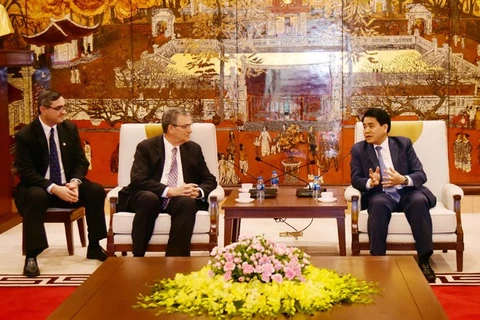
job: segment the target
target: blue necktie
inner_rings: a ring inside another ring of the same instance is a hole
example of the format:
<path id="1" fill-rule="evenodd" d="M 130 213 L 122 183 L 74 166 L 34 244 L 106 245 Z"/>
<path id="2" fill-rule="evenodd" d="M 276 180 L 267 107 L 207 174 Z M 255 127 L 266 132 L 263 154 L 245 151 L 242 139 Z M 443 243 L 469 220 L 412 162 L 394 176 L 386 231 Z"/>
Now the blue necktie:
<path id="1" fill-rule="evenodd" d="M 50 167 L 50 180 L 54 183 L 58 185 L 62 185 L 61 174 L 59 159 L 57 148 L 54 137 L 55 137 L 55 129 L 51 128 L 49 141 L 50 147 L 50 153 L 49 157 Z"/>
<path id="2" fill-rule="evenodd" d="M 377 154 L 380 168 L 380 172 L 382 179 L 380 180 L 383 180 L 383 174 L 386 169 L 386 166 L 383 159 L 381 152 L 382 147 L 380 146 L 375 147 Z M 397 203 L 400 201 L 400 195 L 395 187 L 383 187 L 383 191 L 393 198 Z"/>

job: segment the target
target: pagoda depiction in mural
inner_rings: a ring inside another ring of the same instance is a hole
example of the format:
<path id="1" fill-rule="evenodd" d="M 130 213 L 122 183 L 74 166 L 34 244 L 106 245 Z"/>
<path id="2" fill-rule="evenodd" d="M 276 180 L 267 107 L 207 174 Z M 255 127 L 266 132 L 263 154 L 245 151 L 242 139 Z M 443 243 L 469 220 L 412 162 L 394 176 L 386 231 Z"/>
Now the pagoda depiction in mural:
<path id="1" fill-rule="evenodd" d="M 327 171 L 326 179 L 332 182 L 348 182 L 348 163 L 339 163 L 353 142 L 344 139 L 344 131 L 371 106 L 383 107 L 393 116 L 420 119 L 444 119 L 449 121 L 451 130 L 469 134 L 470 141 L 478 140 L 476 117 L 480 118 L 478 93 L 480 50 L 474 24 L 479 15 L 478 8 L 464 8 L 462 15 L 439 4 L 383 1 L 308 1 L 304 0 L 230 1 L 193 0 L 172 2 L 147 8 L 133 0 L 130 7 L 115 1 L 104 3 L 95 10 L 75 11 L 70 17 L 51 21 L 49 25 L 24 37 L 38 54 L 45 57 L 46 70 L 33 79 L 33 88 L 51 85 L 64 93 L 70 108 L 69 117 L 75 121 L 85 120 L 90 124 L 88 141 L 93 155 L 96 147 L 95 131 L 117 133 L 119 124 L 129 122 L 158 122 L 165 109 L 176 106 L 184 107 L 191 111 L 196 121 L 211 121 L 218 125 L 219 157 L 232 172 L 223 177 L 222 184 L 232 184 L 253 179 L 259 174 L 270 175 L 272 168 L 254 159 L 260 159 L 292 174 L 283 175 L 286 182 L 297 183 L 295 175 L 307 179 Z M 93 167 L 92 174 L 100 174 L 101 164 Z M 117 144 L 100 148 L 114 152 Z M 24 119 L 14 117 L 12 128 Z"/>

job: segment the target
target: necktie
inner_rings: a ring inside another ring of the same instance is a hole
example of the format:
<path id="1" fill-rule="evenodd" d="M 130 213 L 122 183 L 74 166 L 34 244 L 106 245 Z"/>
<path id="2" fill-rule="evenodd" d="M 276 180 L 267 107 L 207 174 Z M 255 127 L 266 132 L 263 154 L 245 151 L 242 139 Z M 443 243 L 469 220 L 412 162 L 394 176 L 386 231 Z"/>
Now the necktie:
<path id="1" fill-rule="evenodd" d="M 168 176 L 168 180 L 167 185 L 170 187 L 175 187 L 177 186 L 178 176 L 178 170 L 176 152 L 177 154 L 177 149 L 176 147 L 172 149 L 172 157 L 170 170 Z M 163 199 L 163 208 L 166 208 L 170 199 L 167 197 Z"/>
<path id="2" fill-rule="evenodd" d="M 393 198 L 396 202 L 400 202 L 400 195 L 395 187 L 387 187 L 389 188 L 383 187 L 383 191 Z M 374 148 L 376 149 L 379 163 L 381 177 L 383 177 L 383 173 L 386 169 L 386 166 L 383 159 L 381 152 L 382 146 L 378 146 Z"/>
<path id="3" fill-rule="evenodd" d="M 49 163 L 50 161 L 50 180 L 54 183 L 58 185 L 62 185 L 61 177 L 61 173 L 58 153 L 57 148 L 54 137 L 55 137 L 55 129 L 51 128 L 49 140 L 50 148 Z"/>

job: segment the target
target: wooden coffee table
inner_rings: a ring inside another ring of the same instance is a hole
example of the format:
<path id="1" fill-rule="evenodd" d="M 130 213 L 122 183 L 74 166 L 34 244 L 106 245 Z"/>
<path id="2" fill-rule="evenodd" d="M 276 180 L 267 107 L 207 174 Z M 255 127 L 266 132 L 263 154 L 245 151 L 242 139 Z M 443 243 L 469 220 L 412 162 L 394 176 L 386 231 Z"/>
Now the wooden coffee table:
<path id="1" fill-rule="evenodd" d="M 108 259 L 48 318 L 53 320 L 82 319 L 134 319 L 138 320 L 149 319 L 192 319 L 184 314 L 163 314 L 156 317 L 151 310 L 135 309 L 131 307 L 136 303 L 138 294 L 149 294 L 151 290 L 148 286 L 158 279 L 174 277 L 176 273 L 187 273 L 200 270 L 208 261 L 209 257 L 148 257 L 142 258 L 126 257 L 108 258 Z M 317 314 L 323 319 L 378 319 L 399 320 L 432 319 L 439 320 L 448 318 L 413 258 L 404 256 L 362 257 L 317 256 L 310 258 L 313 265 L 335 270 L 341 274 L 351 274 L 360 279 L 377 282 L 382 292 L 373 296 L 374 302 L 366 305 L 358 304 L 336 306 L 329 311 Z M 292 319 L 305 319 L 305 315 L 301 314 Z M 206 315 L 194 319 L 209 319 Z M 282 315 L 277 319 L 285 319 Z"/>
<path id="2" fill-rule="evenodd" d="M 225 225 L 224 234 L 224 245 L 238 241 L 240 230 L 241 219 L 250 218 L 335 218 L 337 221 L 337 226 L 340 256 L 346 256 L 345 221 L 345 210 L 347 206 L 341 189 L 335 188 L 326 188 L 330 191 L 334 192 L 334 196 L 338 200 L 328 203 L 324 203 L 317 201 L 310 197 L 296 197 L 296 188 L 286 187 L 280 187 L 276 198 L 267 198 L 261 202 L 257 200 L 246 204 L 242 203 L 238 203 L 234 200 L 238 197 L 238 190 L 233 190 L 222 205 L 224 212 Z"/>

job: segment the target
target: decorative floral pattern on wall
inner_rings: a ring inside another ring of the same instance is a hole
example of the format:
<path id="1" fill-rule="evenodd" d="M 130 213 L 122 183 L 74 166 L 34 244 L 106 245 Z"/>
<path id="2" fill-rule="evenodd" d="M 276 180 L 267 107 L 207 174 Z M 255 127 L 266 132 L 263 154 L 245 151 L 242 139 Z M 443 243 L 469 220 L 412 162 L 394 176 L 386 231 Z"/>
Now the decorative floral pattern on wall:
<path id="1" fill-rule="evenodd" d="M 17 127 L 31 121 L 36 115 L 35 97 L 45 88 L 52 87 L 63 93 L 69 105 L 69 117 L 79 125 L 83 141 L 92 161 L 89 177 L 106 185 L 116 185 L 118 130 L 122 123 L 159 121 L 165 109 L 176 106 L 188 108 L 196 121 L 214 122 L 217 126 L 218 148 L 222 184 L 227 185 L 253 181 L 257 175 L 269 176 L 276 169 L 291 171 L 302 179 L 293 179 L 292 174 L 284 174 L 281 183 L 296 184 L 322 173 L 326 183 L 349 183 L 349 150 L 353 141 L 353 125 L 370 106 L 384 107 L 395 119 L 445 119 L 449 126 L 451 180 L 457 183 L 478 183 L 480 176 L 480 101 L 478 89 L 480 81 L 480 7 L 476 3 L 413 1 L 401 1 L 233 0 L 181 0 L 169 2 L 136 0 L 116 1 L 80 1 L 0 0 L 7 10 L 16 33 L 0 40 L 3 49 L 29 48 L 37 54 L 35 67 L 10 68 L 8 82 L 12 92 L 22 92 L 9 98 L 10 130 L 12 137 Z"/>

